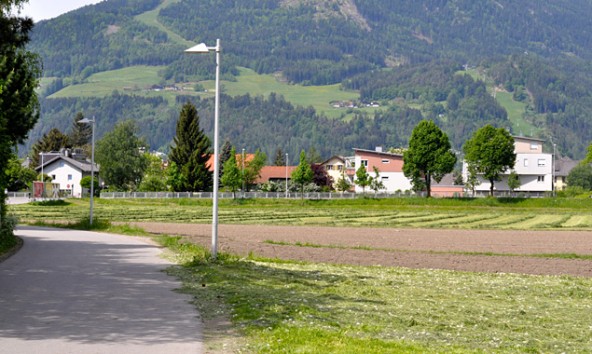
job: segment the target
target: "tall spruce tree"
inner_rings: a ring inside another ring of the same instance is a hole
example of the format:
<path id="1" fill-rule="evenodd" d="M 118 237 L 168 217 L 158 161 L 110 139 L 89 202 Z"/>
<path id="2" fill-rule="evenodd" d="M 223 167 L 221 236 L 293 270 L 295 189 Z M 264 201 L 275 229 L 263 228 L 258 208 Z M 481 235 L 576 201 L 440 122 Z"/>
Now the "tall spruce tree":
<path id="1" fill-rule="evenodd" d="M 226 140 L 221 149 L 219 163 L 219 174 L 220 182 L 223 175 L 224 175 L 224 170 L 226 161 L 231 157 L 231 152 L 233 148 L 230 142 L 231 141 Z"/>
<path id="2" fill-rule="evenodd" d="M 55 152 L 59 151 L 63 148 L 68 148 L 72 147 L 72 145 L 69 136 L 64 134 L 56 128 L 52 128 L 49 132 L 45 134 L 32 146 L 30 155 L 29 155 L 32 167 L 36 167 L 40 165 L 41 161 L 39 154 L 42 153 Z"/>
<path id="3" fill-rule="evenodd" d="M 82 112 L 78 112 L 74 118 L 68 135 L 71 143 L 73 147 L 84 147 L 89 144 L 91 138 L 92 132 L 92 125 L 79 123 L 80 120 L 84 119 L 84 116 Z"/>
<path id="4" fill-rule="evenodd" d="M 274 165 L 277 166 L 286 166 L 286 158 L 284 153 L 281 148 L 277 148 L 274 160 Z"/>
<path id="5" fill-rule="evenodd" d="M 179 172 L 183 177 L 183 183 L 172 187 L 177 191 L 207 191 L 211 190 L 213 181 L 212 174 L 209 170 L 208 161 L 211 155 L 211 144 L 209 139 L 204 133 L 199 124 L 199 117 L 196 109 L 194 105 L 188 102 L 183 105 L 176 128 L 176 135 L 174 138 L 174 144 L 169 155 L 169 159 L 176 164 Z"/>

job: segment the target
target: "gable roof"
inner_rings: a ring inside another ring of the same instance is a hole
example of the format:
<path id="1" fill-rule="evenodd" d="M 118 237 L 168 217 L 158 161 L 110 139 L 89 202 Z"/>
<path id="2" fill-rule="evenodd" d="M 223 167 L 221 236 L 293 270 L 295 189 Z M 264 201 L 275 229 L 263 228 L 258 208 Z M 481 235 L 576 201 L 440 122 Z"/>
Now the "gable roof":
<path id="1" fill-rule="evenodd" d="M 76 160 L 66 156 L 60 155 L 52 155 L 46 162 L 44 159 L 43 163 L 35 168 L 36 171 L 41 171 L 42 167 L 45 168 L 50 165 L 51 165 L 60 160 L 62 160 L 73 166 L 82 172 L 86 172 L 91 173 L 91 163 L 86 161 L 82 161 Z M 99 167 L 95 162 L 94 172 L 99 172 Z"/>

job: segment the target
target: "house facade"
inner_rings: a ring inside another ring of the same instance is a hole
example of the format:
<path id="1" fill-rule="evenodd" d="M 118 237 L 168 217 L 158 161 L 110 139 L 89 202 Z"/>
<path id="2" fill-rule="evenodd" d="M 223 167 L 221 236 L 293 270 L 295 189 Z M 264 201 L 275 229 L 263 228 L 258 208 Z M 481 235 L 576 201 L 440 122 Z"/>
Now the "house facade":
<path id="1" fill-rule="evenodd" d="M 345 178 L 352 186 L 354 182 L 354 178 L 355 170 L 353 166 L 354 164 L 354 157 L 347 157 L 339 156 L 335 155 L 320 164 L 326 169 L 327 175 L 331 177 L 333 182 L 334 189 L 341 178 Z"/>
<path id="2" fill-rule="evenodd" d="M 404 192 L 413 189 L 410 180 L 404 176 L 403 169 L 403 155 L 384 152 L 379 146 L 376 150 L 354 149 L 354 167 L 356 171 L 361 165 L 365 166 L 367 171 L 370 176 L 374 177 L 374 167 L 376 167 L 379 173 L 379 177 L 385 188 L 382 192 L 391 193 L 399 191 Z M 355 192 L 363 193 L 363 188 L 356 184 L 355 188 Z"/>
<path id="3" fill-rule="evenodd" d="M 515 145 L 516 161 L 513 168 L 502 173 L 500 181 L 494 182 L 494 191 L 500 193 L 509 193 L 508 178 L 510 173 L 514 171 L 518 174 L 520 181 L 520 187 L 514 190 L 514 192 L 533 194 L 538 194 L 553 191 L 553 155 L 548 153 L 543 153 L 543 140 L 535 138 L 521 137 L 514 137 Z M 489 181 L 478 175 L 479 183 L 475 188 L 476 194 L 488 194 L 491 186 Z M 467 181 L 468 173 L 467 162 L 463 162 L 463 178 Z"/>
<path id="4" fill-rule="evenodd" d="M 75 154 L 68 150 L 57 153 L 42 153 L 41 164 L 35 170 L 52 178 L 52 183 L 59 185 L 59 190 L 61 195 L 80 198 L 88 192 L 83 193 L 83 189 L 80 184 L 82 178 L 91 175 L 91 163 L 86 160 L 83 154 Z M 94 168 L 95 178 L 98 178 L 99 167 L 95 164 Z"/>

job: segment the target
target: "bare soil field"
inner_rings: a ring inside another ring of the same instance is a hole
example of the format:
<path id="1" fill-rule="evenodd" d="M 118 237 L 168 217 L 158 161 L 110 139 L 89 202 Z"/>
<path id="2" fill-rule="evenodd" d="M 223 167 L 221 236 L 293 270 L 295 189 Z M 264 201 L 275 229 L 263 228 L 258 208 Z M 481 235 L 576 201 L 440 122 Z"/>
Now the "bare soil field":
<path id="1" fill-rule="evenodd" d="M 340 264 L 394 266 L 414 268 L 428 268 L 478 272 L 513 273 L 548 275 L 568 275 L 592 277 L 592 259 L 570 259 L 540 256 L 563 254 L 592 255 L 592 231 L 537 231 L 418 229 L 316 227 L 241 225 L 219 225 L 218 245 L 220 251 L 247 256 L 250 252 L 258 256 L 291 260 Z M 211 224 L 134 223 L 148 232 L 158 234 L 180 235 L 195 243 L 211 247 Z"/>

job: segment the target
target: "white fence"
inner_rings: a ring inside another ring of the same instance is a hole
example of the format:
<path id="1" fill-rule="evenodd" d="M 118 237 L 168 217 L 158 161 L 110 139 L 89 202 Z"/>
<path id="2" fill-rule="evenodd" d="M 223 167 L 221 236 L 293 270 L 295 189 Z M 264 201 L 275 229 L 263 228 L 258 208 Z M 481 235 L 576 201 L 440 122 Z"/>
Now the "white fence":
<path id="1" fill-rule="evenodd" d="M 327 199 L 354 199 L 363 196 L 381 198 L 402 197 L 404 193 L 398 194 L 394 194 L 380 193 L 376 194 L 372 193 L 363 194 L 349 193 L 334 193 L 308 192 L 303 194 L 299 193 L 288 193 L 288 195 L 284 192 L 236 192 L 236 198 L 253 199 L 257 198 L 274 199 L 302 199 L 300 198 L 316 200 Z M 105 199 L 121 199 L 136 198 L 157 199 L 180 198 L 212 199 L 213 192 L 101 192 L 100 198 Z M 218 195 L 219 198 L 230 199 L 234 198 L 233 193 L 227 192 L 220 192 Z"/>

